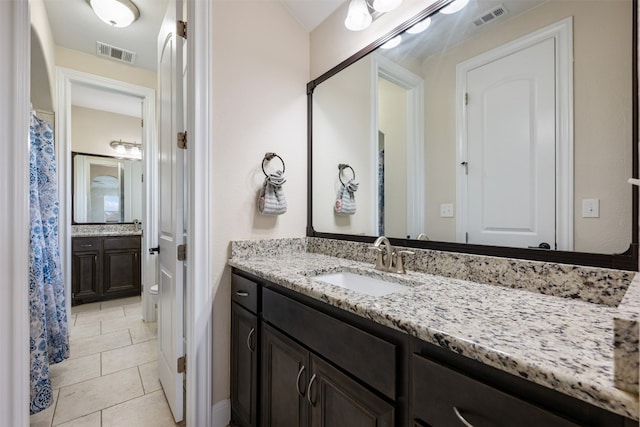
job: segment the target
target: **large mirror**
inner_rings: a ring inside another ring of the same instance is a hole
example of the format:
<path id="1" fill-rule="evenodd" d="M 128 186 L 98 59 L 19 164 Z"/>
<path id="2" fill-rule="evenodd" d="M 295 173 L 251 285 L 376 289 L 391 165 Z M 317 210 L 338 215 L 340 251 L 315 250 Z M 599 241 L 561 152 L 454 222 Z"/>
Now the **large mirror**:
<path id="1" fill-rule="evenodd" d="M 73 220 L 74 224 L 130 223 L 142 219 L 142 169 L 140 160 L 119 158 L 73 152 L 72 157 L 72 169 L 73 191 L 72 200 Z"/>
<path id="2" fill-rule="evenodd" d="M 451 15 L 429 9 L 308 85 L 311 162 L 308 235 L 363 240 L 382 234 L 412 246 L 621 268 L 637 270 L 637 191 L 626 180 L 637 175 L 637 128 L 636 3 L 631 0 L 472 0 L 461 10 Z M 350 179 L 359 185 L 350 195 L 356 206 L 347 213 L 335 209 Z M 411 33 L 414 24 L 430 24 L 421 33 Z M 400 33 L 402 39 L 396 47 L 389 47 Z"/>

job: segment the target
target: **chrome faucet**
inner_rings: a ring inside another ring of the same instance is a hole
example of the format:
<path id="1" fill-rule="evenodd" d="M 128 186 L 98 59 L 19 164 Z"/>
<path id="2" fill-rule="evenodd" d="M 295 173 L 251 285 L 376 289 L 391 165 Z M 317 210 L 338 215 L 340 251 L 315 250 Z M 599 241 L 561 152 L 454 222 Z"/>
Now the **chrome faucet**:
<path id="1" fill-rule="evenodd" d="M 376 256 L 375 269 L 382 271 L 393 272 L 401 274 L 406 273 L 403 260 L 403 255 L 413 255 L 414 252 L 393 247 L 385 236 L 380 236 L 375 241 L 373 245 L 369 249 L 376 252 Z"/>

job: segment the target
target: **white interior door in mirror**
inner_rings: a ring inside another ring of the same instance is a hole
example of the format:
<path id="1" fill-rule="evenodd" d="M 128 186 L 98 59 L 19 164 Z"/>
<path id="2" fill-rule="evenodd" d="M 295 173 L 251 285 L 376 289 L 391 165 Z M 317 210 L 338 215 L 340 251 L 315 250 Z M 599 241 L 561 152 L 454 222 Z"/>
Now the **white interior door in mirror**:
<path id="1" fill-rule="evenodd" d="M 540 42 L 468 71 L 466 75 L 465 117 L 466 133 L 466 155 L 462 153 L 462 179 L 466 179 L 466 210 L 477 214 L 462 216 L 466 221 L 466 243 L 518 247 L 538 247 L 545 243 L 554 250 L 556 246 L 556 210 L 555 206 L 556 174 L 555 158 L 556 146 L 556 121 L 555 39 L 549 38 Z"/>

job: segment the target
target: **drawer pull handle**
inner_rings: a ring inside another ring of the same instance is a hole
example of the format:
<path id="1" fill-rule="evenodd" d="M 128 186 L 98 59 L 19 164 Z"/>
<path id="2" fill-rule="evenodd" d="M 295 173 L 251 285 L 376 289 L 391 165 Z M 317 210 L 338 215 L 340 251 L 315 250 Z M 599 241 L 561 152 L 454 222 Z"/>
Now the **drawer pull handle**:
<path id="1" fill-rule="evenodd" d="M 251 328 L 251 329 L 247 337 L 247 346 L 250 351 L 253 352 L 255 351 L 255 348 L 252 348 L 251 343 L 251 338 L 252 336 L 255 332 L 255 328 Z"/>
<path id="2" fill-rule="evenodd" d="M 298 393 L 301 397 L 304 397 L 304 391 L 301 391 L 299 386 L 300 378 L 305 369 L 305 367 L 303 364 L 297 375 L 296 384 L 296 389 Z"/>
<path id="3" fill-rule="evenodd" d="M 461 414 L 456 406 L 453 406 L 453 410 L 456 416 L 465 427 L 473 427 L 473 425 L 466 420 Z"/>
<path id="4" fill-rule="evenodd" d="M 94 245 L 90 244 L 82 244 L 81 247 L 86 248 L 92 247 Z"/>
<path id="5" fill-rule="evenodd" d="M 311 406 L 315 406 L 315 404 L 312 400 L 311 395 L 311 389 L 314 382 L 316 378 L 316 374 L 313 374 L 309 383 L 307 390 L 307 399 Z"/>
<path id="6" fill-rule="evenodd" d="M 236 291 L 236 295 L 240 296 L 241 297 L 248 297 L 249 295 L 250 294 L 246 291 Z"/>

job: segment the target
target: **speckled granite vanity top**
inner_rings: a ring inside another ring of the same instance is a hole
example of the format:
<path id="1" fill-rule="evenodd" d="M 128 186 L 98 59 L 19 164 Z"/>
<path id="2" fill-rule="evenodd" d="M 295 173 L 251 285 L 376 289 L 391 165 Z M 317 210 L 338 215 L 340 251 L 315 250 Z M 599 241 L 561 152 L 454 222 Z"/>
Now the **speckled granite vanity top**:
<path id="1" fill-rule="evenodd" d="M 292 250 L 254 250 L 245 242 L 233 242 L 230 265 L 301 293 L 463 355 L 629 418 L 638 420 L 638 395 L 614 387 L 614 368 L 613 319 L 618 313 L 618 307 L 550 295 L 420 272 L 408 271 L 406 275 L 379 272 L 373 269 L 373 262 L 364 262 L 315 253 L 307 248 L 305 239 L 298 239 L 301 246 Z M 382 297 L 374 297 L 318 281 L 313 275 L 346 270 L 408 285 L 405 290 Z M 626 287 L 639 287 L 635 280 Z"/>
<path id="2" fill-rule="evenodd" d="M 72 225 L 72 231 L 71 233 L 72 237 L 97 237 L 120 236 L 128 236 L 141 235 L 142 231 L 133 224 L 78 224 L 76 225 Z"/>

